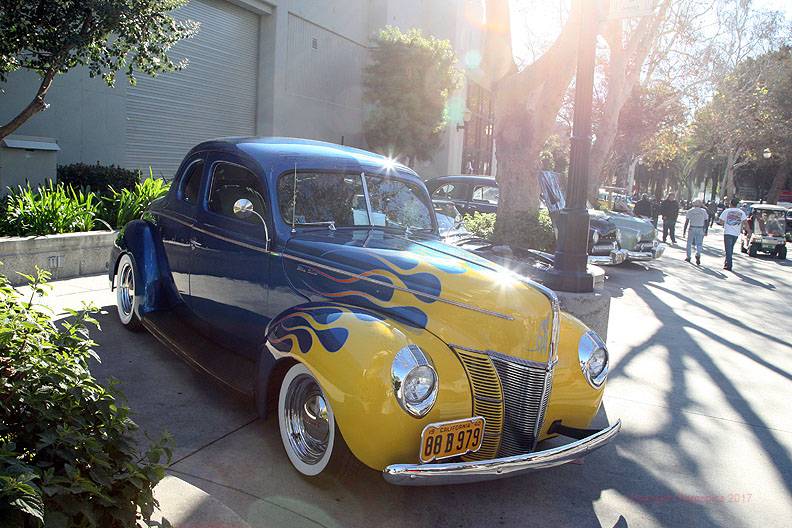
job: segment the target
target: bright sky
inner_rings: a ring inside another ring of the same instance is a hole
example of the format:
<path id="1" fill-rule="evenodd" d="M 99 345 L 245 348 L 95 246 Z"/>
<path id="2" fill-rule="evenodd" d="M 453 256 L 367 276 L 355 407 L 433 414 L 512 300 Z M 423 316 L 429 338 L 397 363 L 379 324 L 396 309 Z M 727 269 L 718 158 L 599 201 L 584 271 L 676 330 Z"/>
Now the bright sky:
<path id="1" fill-rule="evenodd" d="M 547 46 L 551 43 L 558 33 L 569 8 L 570 0 L 510 0 L 510 5 L 512 17 L 512 36 L 514 53 L 518 60 L 530 62 Z M 753 4 L 757 9 L 773 10 L 785 12 L 788 19 L 792 22 L 792 0 L 753 0 Z"/>

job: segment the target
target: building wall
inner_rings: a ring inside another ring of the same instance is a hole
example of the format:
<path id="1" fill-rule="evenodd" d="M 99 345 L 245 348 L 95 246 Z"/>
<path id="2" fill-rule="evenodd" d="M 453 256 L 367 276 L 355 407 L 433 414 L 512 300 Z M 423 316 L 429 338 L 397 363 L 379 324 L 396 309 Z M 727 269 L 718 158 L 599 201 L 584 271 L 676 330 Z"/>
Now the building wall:
<path id="1" fill-rule="evenodd" d="M 362 131 L 365 110 L 362 99 L 362 68 L 367 59 L 370 37 L 387 23 L 405 29 L 418 26 L 426 33 L 451 40 L 463 63 L 468 52 L 477 46 L 478 25 L 483 19 L 483 0 L 339 0 L 319 2 L 312 0 L 230 0 L 233 4 L 260 10 L 257 98 L 255 113 L 255 132 L 260 135 L 279 135 L 305 137 L 362 147 L 366 146 Z M 141 162 L 128 152 L 128 117 L 130 88 L 121 76 L 113 89 L 108 88 L 101 79 L 89 79 L 86 69 L 75 69 L 55 81 L 49 95 L 50 109 L 33 117 L 17 133 L 55 138 L 61 147 L 58 161 L 62 164 L 80 161 L 125 165 Z M 444 134 L 442 146 L 433 160 L 416 167 L 425 178 L 460 171 L 463 132 L 456 129 L 464 109 L 464 88 L 452 98 L 452 121 Z M 36 89 L 36 75 L 21 71 L 11 74 L 0 99 L 0 120 L 6 121 L 24 106 Z M 159 79 L 145 79 L 145 83 L 157 83 Z M 186 72 L 176 72 L 165 77 L 177 76 Z"/>

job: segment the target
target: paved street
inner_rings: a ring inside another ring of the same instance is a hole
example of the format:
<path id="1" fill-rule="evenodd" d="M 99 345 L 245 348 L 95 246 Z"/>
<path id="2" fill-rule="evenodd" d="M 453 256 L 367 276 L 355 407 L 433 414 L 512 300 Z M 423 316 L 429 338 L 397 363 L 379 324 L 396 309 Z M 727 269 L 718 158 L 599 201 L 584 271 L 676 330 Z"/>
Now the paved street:
<path id="1" fill-rule="evenodd" d="M 722 271 L 722 232 L 717 228 L 707 238 L 702 268 L 683 263 L 684 249 L 672 246 L 660 262 L 608 269 L 607 288 L 613 296 L 608 342 L 613 366 L 605 399 L 606 417 L 623 419 L 623 430 L 615 442 L 588 457 L 585 462 L 491 483 L 441 488 L 398 488 L 387 485 L 379 474 L 363 468 L 336 485 L 323 489 L 299 477 L 291 468 L 282 449 L 275 420 L 259 421 L 250 402 L 237 400 L 200 373 L 195 372 L 147 334 L 128 334 L 117 322 L 105 277 L 82 278 L 55 284 L 55 306 L 77 305 L 80 299 L 92 299 L 108 312 L 100 317 L 103 332 L 95 334 L 102 362 L 93 369 L 99 378 L 117 377 L 140 426 L 152 436 L 168 429 L 175 438 L 175 459 L 170 472 L 223 502 L 254 527 L 295 526 L 601 526 L 612 527 L 669 526 L 788 526 L 792 517 L 792 310 L 792 263 L 737 254 L 733 273 Z"/>

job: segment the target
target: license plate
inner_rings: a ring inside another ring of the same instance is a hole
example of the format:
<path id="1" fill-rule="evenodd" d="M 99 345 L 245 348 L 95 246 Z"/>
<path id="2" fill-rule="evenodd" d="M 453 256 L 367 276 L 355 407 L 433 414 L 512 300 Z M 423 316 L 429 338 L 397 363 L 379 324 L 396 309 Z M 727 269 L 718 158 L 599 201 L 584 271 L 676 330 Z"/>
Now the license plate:
<path id="1" fill-rule="evenodd" d="M 485 420 L 482 416 L 473 418 L 429 424 L 423 430 L 421 439 L 420 462 L 425 463 L 478 451 L 482 444 L 484 434 Z"/>

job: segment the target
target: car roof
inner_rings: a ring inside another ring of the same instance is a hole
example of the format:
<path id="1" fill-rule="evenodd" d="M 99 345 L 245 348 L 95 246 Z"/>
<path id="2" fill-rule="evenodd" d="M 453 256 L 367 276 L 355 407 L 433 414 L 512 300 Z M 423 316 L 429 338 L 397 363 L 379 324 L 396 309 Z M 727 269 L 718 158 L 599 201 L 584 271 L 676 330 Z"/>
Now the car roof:
<path id="1" fill-rule="evenodd" d="M 765 204 L 755 203 L 751 205 L 751 209 L 766 210 L 785 212 L 787 210 L 785 207 L 772 204 Z"/>
<path id="2" fill-rule="evenodd" d="M 411 169 L 402 164 L 379 154 L 352 147 L 321 141 L 307 139 L 286 137 L 223 137 L 202 142 L 190 151 L 215 150 L 231 152 L 254 159 L 264 168 L 277 175 L 295 167 L 299 169 L 334 170 L 361 170 L 374 173 L 396 172 L 400 175 L 421 181 L 417 174 Z"/>
<path id="3" fill-rule="evenodd" d="M 497 182 L 495 177 L 479 175 L 449 175 L 435 178 L 426 181 L 428 187 L 431 182 L 431 184 L 439 187 L 440 185 L 448 183 L 463 183 L 480 184 L 497 186 Z"/>

